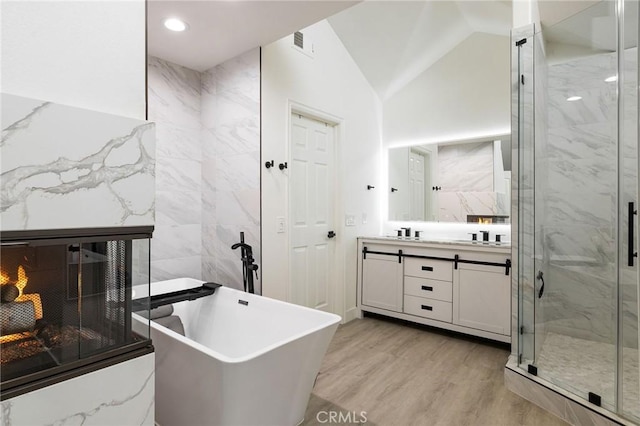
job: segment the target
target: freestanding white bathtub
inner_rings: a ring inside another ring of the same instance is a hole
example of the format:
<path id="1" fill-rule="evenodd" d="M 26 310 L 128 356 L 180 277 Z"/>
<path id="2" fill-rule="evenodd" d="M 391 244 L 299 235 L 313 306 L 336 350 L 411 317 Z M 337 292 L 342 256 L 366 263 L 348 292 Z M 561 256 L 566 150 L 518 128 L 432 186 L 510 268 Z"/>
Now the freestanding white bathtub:
<path id="1" fill-rule="evenodd" d="M 311 391 L 325 353 L 341 318 L 335 315 L 220 286 L 213 295 L 174 304 L 174 315 L 178 315 L 184 324 L 185 337 L 152 321 L 151 336 L 156 353 L 156 422 L 161 426 L 214 425 L 234 425 L 251 426 L 276 425 L 280 426 L 295 425 L 302 422 Z M 151 283 L 152 295 L 201 286 L 203 281 L 184 278 Z M 135 297 L 147 296 L 138 291 Z"/>

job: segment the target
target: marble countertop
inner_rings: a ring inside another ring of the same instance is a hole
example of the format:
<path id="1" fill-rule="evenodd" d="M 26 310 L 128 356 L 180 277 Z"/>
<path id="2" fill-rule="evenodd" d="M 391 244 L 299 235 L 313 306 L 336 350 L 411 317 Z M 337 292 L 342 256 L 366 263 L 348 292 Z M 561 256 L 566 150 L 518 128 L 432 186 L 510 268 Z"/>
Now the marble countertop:
<path id="1" fill-rule="evenodd" d="M 497 243 L 493 241 L 487 242 L 457 239 L 439 238 L 428 238 L 422 237 L 419 239 L 412 237 L 384 236 L 361 236 L 360 239 L 374 240 L 389 241 L 413 244 L 428 244 L 449 245 L 453 245 L 480 248 L 484 247 L 491 248 L 510 248 L 511 246 L 510 241 Z"/>

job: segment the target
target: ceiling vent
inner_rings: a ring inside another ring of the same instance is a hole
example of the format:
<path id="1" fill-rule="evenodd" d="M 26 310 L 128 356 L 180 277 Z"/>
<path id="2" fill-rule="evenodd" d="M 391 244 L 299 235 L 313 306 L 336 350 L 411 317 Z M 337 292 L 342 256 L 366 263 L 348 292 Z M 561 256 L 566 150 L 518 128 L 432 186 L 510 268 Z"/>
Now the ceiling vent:
<path id="1" fill-rule="evenodd" d="M 294 33 L 294 45 L 302 49 L 304 49 L 304 34 L 298 31 Z"/>
<path id="2" fill-rule="evenodd" d="M 293 43 L 292 47 L 297 50 L 305 54 L 310 57 L 313 57 L 314 53 L 314 49 L 313 44 L 302 32 L 298 31 L 293 34 Z"/>

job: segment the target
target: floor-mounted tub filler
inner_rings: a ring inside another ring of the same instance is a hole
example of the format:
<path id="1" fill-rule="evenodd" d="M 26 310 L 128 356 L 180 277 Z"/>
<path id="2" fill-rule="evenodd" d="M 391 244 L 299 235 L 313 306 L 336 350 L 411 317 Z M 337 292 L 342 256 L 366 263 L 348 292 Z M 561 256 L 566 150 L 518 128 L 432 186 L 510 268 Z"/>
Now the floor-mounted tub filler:
<path id="1" fill-rule="evenodd" d="M 325 353 L 341 318 L 336 315 L 220 286 L 214 294 L 189 301 L 179 302 L 157 310 L 162 317 L 151 322 L 151 337 L 156 353 L 156 422 L 162 426 L 185 425 L 295 425 L 302 422 L 311 391 Z M 203 286 L 203 281 L 181 278 L 151 284 L 152 296 Z M 148 295 L 136 293 L 134 299 Z M 178 332 L 184 327 L 184 336 Z"/>

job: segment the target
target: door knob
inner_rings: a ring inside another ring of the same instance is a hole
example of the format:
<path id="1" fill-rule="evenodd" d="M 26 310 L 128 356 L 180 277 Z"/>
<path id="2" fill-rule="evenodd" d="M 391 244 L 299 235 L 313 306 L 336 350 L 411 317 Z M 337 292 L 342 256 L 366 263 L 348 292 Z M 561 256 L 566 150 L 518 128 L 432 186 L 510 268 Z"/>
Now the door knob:
<path id="1" fill-rule="evenodd" d="M 328 238 L 334 238 L 336 235 L 337 234 L 333 231 L 329 231 L 327 235 Z"/>

